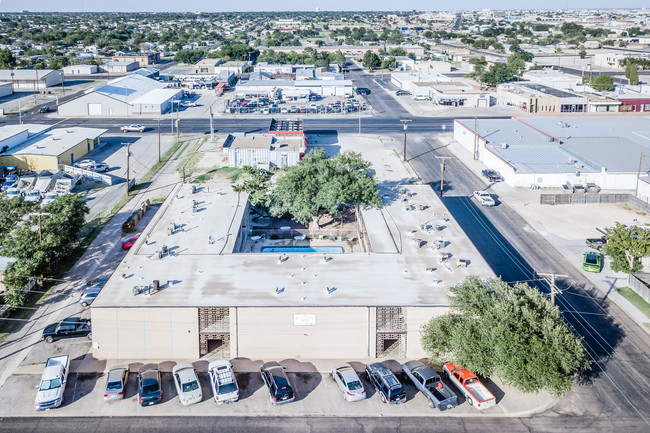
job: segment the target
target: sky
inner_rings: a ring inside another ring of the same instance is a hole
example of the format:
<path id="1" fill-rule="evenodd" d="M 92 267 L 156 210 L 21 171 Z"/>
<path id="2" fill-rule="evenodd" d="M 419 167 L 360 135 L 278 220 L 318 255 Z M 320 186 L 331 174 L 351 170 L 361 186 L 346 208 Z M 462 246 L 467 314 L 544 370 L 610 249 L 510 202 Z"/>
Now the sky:
<path id="1" fill-rule="evenodd" d="M 215 0 L 112 0 L 108 1 L 88 0 L 0 0 L 0 12 L 27 10 L 31 12 L 110 12 L 119 11 L 123 12 L 144 11 L 177 12 L 202 11 L 207 12 L 238 11 L 314 11 L 317 6 L 322 10 L 334 11 L 339 10 L 454 10 L 481 10 L 487 7 L 494 10 L 522 8 L 522 0 L 497 0 L 487 3 L 483 0 L 463 0 L 450 3 L 446 2 L 426 0 L 412 0 L 406 3 L 383 0 L 277 0 L 273 2 L 266 0 L 249 0 L 245 2 L 222 2 Z M 602 8 L 640 8 L 648 5 L 647 0 L 620 0 L 616 2 L 609 0 L 534 0 L 523 4 L 529 9 Z"/>

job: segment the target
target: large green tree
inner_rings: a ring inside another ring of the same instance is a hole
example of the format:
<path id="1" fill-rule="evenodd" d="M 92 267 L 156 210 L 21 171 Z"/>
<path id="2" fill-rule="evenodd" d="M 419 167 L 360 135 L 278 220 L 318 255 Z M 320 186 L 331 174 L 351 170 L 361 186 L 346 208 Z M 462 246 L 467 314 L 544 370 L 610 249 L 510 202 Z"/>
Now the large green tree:
<path id="1" fill-rule="evenodd" d="M 18 259 L 6 269 L 4 282 L 10 292 L 8 302 L 20 301 L 20 297 L 17 293 L 33 278 L 42 275 L 49 277 L 54 275 L 62 261 L 69 257 L 78 234 L 85 221 L 85 215 L 88 211 L 88 207 L 78 195 L 68 195 L 59 198 L 56 202 L 51 203 L 43 209 L 49 215 L 42 215 L 40 225 L 38 216 L 30 212 L 26 206 L 20 222 L 14 225 L 10 232 L 3 236 L 0 253 L 5 256 Z"/>
<path id="2" fill-rule="evenodd" d="M 563 395 L 572 388 L 573 381 L 579 373 L 589 368 L 589 362 L 581 339 L 575 336 L 564 321 L 558 309 L 539 291 L 523 283 L 510 285 L 499 279 L 482 280 L 474 276 L 469 276 L 461 283 L 450 288 L 449 298 L 451 306 L 449 314 L 435 317 L 422 328 L 422 345 L 433 361 L 439 363 L 453 361 L 462 364 L 476 373 L 486 377 L 496 374 L 505 382 L 525 392 L 535 392 L 545 389 L 557 397 Z"/>
<path id="3" fill-rule="evenodd" d="M 365 53 L 362 60 L 362 65 L 367 68 L 371 69 L 375 69 L 381 65 L 381 60 L 377 54 L 369 50 L 365 52 Z"/>
<path id="4" fill-rule="evenodd" d="M 0 69 L 11 69 L 15 67 L 16 65 L 16 59 L 15 57 L 10 50 L 6 49 L 0 49 Z"/>
<path id="5" fill-rule="evenodd" d="M 515 76 L 515 73 L 512 68 L 505 63 L 499 63 L 494 64 L 486 71 L 482 74 L 481 81 L 484 82 L 493 87 L 501 83 L 513 80 Z"/>
<path id="6" fill-rule="evenodd" d="M 261 215 L 268 215 L 271 203 L 271 199 L 269 195 L 269 185 L 270 173 L 265 170 L 261 170 L 251 166 L 244 166 L 243 171 L 248 175 L 248 179 L 244 180 L 243 183 L 233 186 L 233 190 L 236 192 L 245 192 L 249 194 L 249 201 L 252 207 L 256 209 Z"/>
<path id="7" fill-rule="evenodd" d="M 610 266 L 614 272 L 620 271 L 628 273 L 640 271 L 642 268 L 641 259 L 646 256 L 650 255 L 650 230 L 639 226 L 633 226 L 627 227 L 619 222 L 616 222 L 615 226 L 604 229 L 607 234 L 607 243 L 603 249 L 604 253 L 611 258 Z"/>
<path id="8" fill-rule="evenodd" d="M 175 61 L 180 63 L 191 64 L 195 63 L 202 58 L 204 54 L 203 50 L 197 49 L 181 49 L 175 54 L 174 59 Z"/>
<path id="9" fill-rule="evenodd" d="M 595 90 L 604 91 L 610 91 L 614 89 L 614 81 L 612 76 L 604 74 L 602 74 L 595 77 L 591 80 L 591 85 Z"/>
<path id="10" fill-rule="evenodd" d="M 346 206 L 360 205 L 380 207 L 381 203 L 374 174 L 370 170 L 371 164 L 361 158 L 360 153 L 344 152 L 332 157 L 326 157 L 324 149 L 316 148 L 307 153 L 297 166 L 286 168 L 277 181 L 271 193 L 271 216 L 279 217 L 288 213 L 297 222 L 306 225 L 315 218 L 320 228 L 320 219 L 327 214 L 335 216 Z"/>

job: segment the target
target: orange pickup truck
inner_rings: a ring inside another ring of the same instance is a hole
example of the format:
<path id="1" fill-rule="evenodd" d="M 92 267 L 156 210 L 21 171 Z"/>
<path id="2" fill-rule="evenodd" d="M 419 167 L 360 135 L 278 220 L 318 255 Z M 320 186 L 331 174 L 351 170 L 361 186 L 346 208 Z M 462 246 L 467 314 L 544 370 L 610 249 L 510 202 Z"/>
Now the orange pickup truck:
<path id="1" fill-rule="evenodd" d="M 492 393 L 485 387 L 473 373 L 463 367 L 450 362 L 443 365 L 443 371 L 446 377 L 457 387 L 460 392 L 464 394 L 469 404 L 480 410 L 496 405 L 496 399 Z"/>

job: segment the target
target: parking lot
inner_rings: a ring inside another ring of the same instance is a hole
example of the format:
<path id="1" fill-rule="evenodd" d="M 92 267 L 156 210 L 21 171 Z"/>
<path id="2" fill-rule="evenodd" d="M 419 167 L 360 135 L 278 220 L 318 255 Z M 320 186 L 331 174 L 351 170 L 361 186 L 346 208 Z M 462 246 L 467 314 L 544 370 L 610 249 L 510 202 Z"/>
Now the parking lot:
<path id="1" fill-rule="evenodd" d="M 107 370 L 114 365 L 107 366 L 105 361 L 96 361 L 78 356 L 72 363 L 62 407 L 44 412 L 35 412 L 33 403 L 43 364 L 25 365 L 9 378 L 2 389 L 10 389 L 15 398 L 0 400 L 0 414 L 15 416 L 33 415 L 40 416 L 103 415 L 136 415 L 270 415 L 287 416 L 296 415 L 381 416 L 502 416 L 506 414 L 532 413 L 547 407 L 555 401 L 544 393 L 540 395 L 524 394 L 504 385 L 498 381 L 485 380 L 484 383 L 497 398 L 497 406 L 481 411 L 469 406 L 457 390 L 444 378 L 458 396 L 459 406 L 443 412 L 429 407 L 426 398 L 411 384 L 404 385 L 407 396 L 406 403 L 398 405 L 384 404 L 363 373 L 364 364 L 360 362 L 350 362 L 357 372 L 366 390 L 367 399 L 351 403 L 344 400 L 338 387 L 324 366 L 335 366 L 338 361 L 324 361 L 304 362 L 289 360 L 281 361 L 296 395 L 294 402 L 278 406 L 270 405 L 268 392 L 260 376 L 258 369 L 262 362 L 245 359 L 233 359 L 240 395 L 239 402 L 218 406 L 214 400 L 207 372 L 208 360 L 202 360 L 192 363 L 197 371 L 203 394 L 202 402 L 189 406 L 182 406 L 172 381 L 171 370 L 176 363 L 171 361 L 161 362 L 163 399 L 161 403 L 151 406 L 141 407 L 138 401 L 137 371 L 143 364 L 139 362 L 128 363 L 130 370 L 124 399 L 104 403 L 103 396 L 106 376 L 102 372 L 86 371 L 88 367 Z M 390 359 L 384 363 L 395 371 L 399 380 L 404 384 L 404 377 L 399 370 L 402 364 Z M 41 344 L 58 351 L 57 347 L 69 346 L 69 342 L 57 342 L 52 345 Z M 78 354 L 84 344 L 73 343 Z"/>

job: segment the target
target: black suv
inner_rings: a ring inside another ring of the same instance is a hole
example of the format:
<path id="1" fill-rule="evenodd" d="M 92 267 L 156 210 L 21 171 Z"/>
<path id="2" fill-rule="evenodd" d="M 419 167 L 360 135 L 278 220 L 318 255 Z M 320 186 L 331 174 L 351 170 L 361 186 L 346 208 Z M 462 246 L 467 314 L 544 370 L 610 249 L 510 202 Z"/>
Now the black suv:
<path id="1" fill-rule="evenodd" d="M 92 340 L 91 325 L 91 319 L 84 319 L 77 317 L 70 317 L 59 322 L 46 326 L 43 331 L 43 338 L 48 344 L 61 339 L 77 337 L 86 337 Z"/>
<path id="2" fill-rule="evenodd" d="M 402 385 L 391 370 L 379 363 L 374 363 L 366 366 L 366 373 L 369 381 L 380 395 L 383 402 L 390 404 L 398 404 L 406 402 L 406 394 Z"/>
<path id="3" fill-rule="evenodd" d="M 483 177 L 487 178 L 490 182 L 498 182 L 502 181 L 502 178 L 498 172 L 494 170 L 488 169 L 484 170 L 482 170 L 482 173 Z"/>
<path id="4" fill-rule="evenodd" d="M 361 87 L 356 89 L 356 93 L 359 95 L 367 95 L 371 94 L 371 90 L 368 88 L 363 88 Z"/>
<path id="5" fill-rule="evenodd" d="M 161 402 L 162 400 L 161 375 L 157 364 L 146 364 L 139 369 L 138 378 L 139 400 L 141 406 L 149 406 Z"/>
<path id="6" fill-rule="evenodd" d="M 284 404 L 294 401 L 295 394 L 291 385 L 289 382 L 283 367 L 277 362 L 272 361 L 263 364 L 260 369 L 262 379 L 267 387 L 270 394 L 270 400 L 271 404 L 276 405 Z"/>

